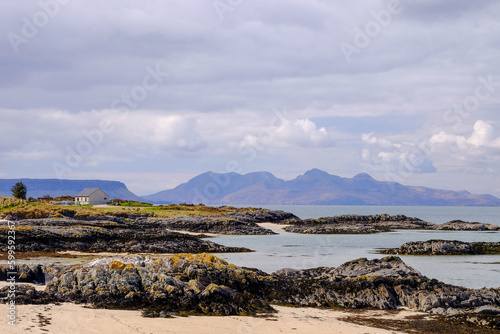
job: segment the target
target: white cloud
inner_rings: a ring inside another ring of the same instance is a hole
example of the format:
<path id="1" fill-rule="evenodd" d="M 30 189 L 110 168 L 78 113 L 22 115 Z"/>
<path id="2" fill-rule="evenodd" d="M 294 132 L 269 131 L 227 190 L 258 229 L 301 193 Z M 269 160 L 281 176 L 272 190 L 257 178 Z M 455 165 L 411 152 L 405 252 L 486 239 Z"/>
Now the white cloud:
<path id="1" fill-rule="evenodd" d="M 160 154 L 176 154 L 197 152 L 205 148 L 204 140 L 197 131 L 197 120 L 190 115 L 176 115 L 166 116 L 158 112 L 140 111 L 123 113 L 121 117 L 113 122 L 116 129 L 110 135 L 111 145 L 126 143 L 127 147 L 131 152 L 136 151 L 152 152 Z"/>
<path id="2" fill-rule="evenodd" d="M 376 145 L 384 149 L 392 149 L 400 147 L 402 145 L 394 144 L 390 141 L 384 138 L 379 138 L 375 136 L 374 136 L 374 132 L 366 134 L 362 134 L 362 139 L 363 143 L 371 145 Z"/>
<path id="3" fill-rule="evenodd" d="M 500 137 L 496 137 L 495 129 L 490 123 L 480 120 L 478 120 L 474 125 L 472 134 L 468 137 L 460 135 L 452 134 L 442 131 L 431 137 L 430 142 L 439 145 L 446 145 L 456 151 L 457 150 L 467 152 L 471 152 L 475 150 L 487 148 L 500 149 Z"/>
<path id="4" fill-rule="evenodd" d="M 7 170 L 17 174 L 24 162 L 36 159 L 39 166 L 52 159 L 65 159 L 68 146 L 74 148 L 86 139 L 82 131 L 94 131 L 102 118 L 110 118 L 116 126 L 86 157 L 82 165 L 98 174 L 99 168 L 143 170 L 145 160 L 184 171 L 216 166 L 237 156 L 240 143 L 269 148 L 268 152 L 259 151 L 258 169 L 304 168 L 344 169 L 346 174 L 361 167 L 398 169 L 402 163 L 414 161 L 416 174 L 454 166 L 495 169 L 500 142 L 491 125 L 481 123 L 470 133 L 455 132 L 442 123 L 454 119 L 457 126 L 466 126 L 472 118 L 498 121 L 500 38 L 500 2 L 491 0 L 475 3 L 465 0 L 402 2 L 403 12 L 391 17 L 391 22 L 370 40 L 348 64 L 339 47 L 341 42 L 353 43 L 356 27 L 362 29 L 375 18 L 372 13 L 387 9 L 387 2 L 364 0 L 343 3 L 323 0 L 258 1 L 228 2 L 239 3 L 220 20 L 211 1 L 168 1 L 144 0 L 140 2 L 88 0 L 84 2 L 70 1 L 15 54 L 7 38 L 0 39 L 1 54 L 0 101 L 0 154 L 11 162 Z M 30 19 L 41 8 L 38 2 L 5 1 L 0 14 L 0 35 L 7 36 L 10 32 L 21 33 L 25 18 Z M 129 113 L 107 110 L 115 99 L 139 89 L 150 67 L 158 65 L 169 74 L 145 97 L 136 99 Z M 478 77 L 493 78 L 493 82 L 480 93 L 491 93 L 474 112 L 454 112 L 447 117 L 438 117 L 475 93 Z M 287 106 L 297 113 L 287 121 L 273 122 L 273 109 Z M 435 144 L 435 152 L 427 151 L 419 165 L 420 142 Z M 351 119 L 343 128 L 325 119 L 340 116 Z M 404 126 L 379 120 L 410 115 Z M 447 131 L 430 136 L 435 126 L 441 126 Z M 31 175 L 33 169 L 25 169 L 24 174 Z M 360 140 L 358 133 L 366 133 Z"/>
<path id="5" fill-rule="evenodd" d="M 362 151 L 362 159 L 367 167 L 375 171 L 382 171 L 395 173 L 403 175 L 407 175 L 425 173 L 433 173 L 437 171 L 433 163 L 428 155 L 427 149 L 420 143 L 414 143 L 406 141 L 395 143 L 385 138 L 376 137 L 374 133 L 362 134 L 362 141 L 365 145 Z"/>
<path id="6" fill-rule="evenodd" d="M 73 113 L 59 110 L 29 110 L 22 113 L 1 109 L 0 114 L 9 119 L 10 124 L 4 122 L 0 123 L 0 139 L 4 144 L 0 148 L 0 152 L 3 156 L 12 160 L 41 160 L 62 158 L 70 152 L 85 152 L 79 155 L 85 156 L 85 163 L 92 166 L 98 166 L 101 162 L 130 160 L 142 156 L 153 154 L 162 154 L 168 156 L 195 152 L 205 149 L 204 141 L 197 131 L 197 121 L 191 116 L 174 115 L 166 116 L 159 112 L 144 111 L 126 112 L 120 112 L 109 110 Z M 14 130 L 10 125 L 15 123 L 23 124 L 23 131 Z"/>
<path id="7" fill-rule="evenodd" d="M 498 166 L 500 162 L 500 139 L 491 123 L 481 120 L 474 122 L 472 132 L 468 135 L 456 134 L 445 131 L 441 131 L 433 135 L 428 139 L 420 139 L 413 142 L 400 140 L 396 143 L 386 138 L 377 137 L 372 133 L 363 135 L 362 140 L 365 145 L 361 153 L 362 159 L 368 167 L 376 171 L 399 171 L 400 174 L 427 173 L 432 173 L 438 170 L 442 172 L 459 170 L 463 172 L 476 173 L 493 173 L 499 171 Z M 407 172 L 401 173 L 401 169 Z"/>
<path id="8" fill-rule="evenodd" d="M 241 144 L 244 146 L 253 147 L 260 147 L 264 146 L 269 147 L 299 147 L 303 148 L 314 147 L 330 147 L 334 145 L 332 135 L 323 127 L 318 128 L 315 123 L 308 119 L 298 119 L 292 120 L 284 119 L 279 126 L 271 126 L 260 130 L 258 135 L 253 134 L 245 136 Z"/>

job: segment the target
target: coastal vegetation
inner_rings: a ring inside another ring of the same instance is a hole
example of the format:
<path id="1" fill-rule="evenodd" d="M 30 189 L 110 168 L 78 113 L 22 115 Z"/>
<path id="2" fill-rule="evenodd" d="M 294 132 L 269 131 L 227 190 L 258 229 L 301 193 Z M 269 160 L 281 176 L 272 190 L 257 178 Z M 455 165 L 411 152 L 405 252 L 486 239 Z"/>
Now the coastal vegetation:
<path id="1" fill-rule="evenodd" d="M 104 207 L 96 207 L 85 205 L 54 205 L 44 201 L 31 202 L 26 200 L 9 197 L 0 197 L 0 217 L 10 216 L 19 219 L 36 219 L 53 217 L 57 217 L 100 216 L 111 216 L 122 217 L 132 213 L 139 215 L 144 215 L 161 218 L 170 218 L 182 216 L 209 216 L 226 214 L 230 212 L 251 212 L 259 209 L 251 208 L 237 208 L 229 206 L 219 207 L 211 207 L 201 204 L 197 205 L 187 204 L 175 204 L 154 206 L 150 204 L 130 201 L 124 201 L 118 205 L 111 205 Z"/>
<path id="2" fill-rule="evenodd" d="M 27 187 L 21 182 L 17 182 L 11 189 L 12 194 L 14 198 L 22 199 L 26 199 L 27 191 Z"/>

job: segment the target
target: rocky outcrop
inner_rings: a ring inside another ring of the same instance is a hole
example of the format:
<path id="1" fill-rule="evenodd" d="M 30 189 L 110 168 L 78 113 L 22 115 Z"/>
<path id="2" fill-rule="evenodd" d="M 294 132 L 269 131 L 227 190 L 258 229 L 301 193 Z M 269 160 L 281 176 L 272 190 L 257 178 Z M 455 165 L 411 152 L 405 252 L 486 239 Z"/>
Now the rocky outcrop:
<path id="1" fill-rule="evenodd" d="M 450 230 L 471 231 L 500 231 L 500 226 L 496 225 L 482 223 L 476 222 L 466 222 L 459 220 L 454 220 L 443 224 L 437 225 L 435 229 L 442 230 Z"/>
<path id="2" fill-rule="evenodd" d="M 363 258 L 345 263 L 334 269 L 333 273 L 338 276 L 351 277 L 355 277 L 367 275 L 389 277 L 397 277 L 411 275 L 422 276 L 420 272 L 411 267 L 406 265 L 400 258 L 396 257 L 385 257 L 387 258 L 370 260 Z"/>
<path id="3" fill-rule="evenodd" d="M 382 250 L 381 254 L 396 254 L 398 253 L 404 255 L 473 255 L 496 254 L 500 254 L 500 242 L 465 242 L 453 240 L 430 240 L 428 241 L 409 242 L 402 245 L 398 248 Z"/>
<path id="4" fill-rule="evenodd" d="M 9 301 L 8 294 L 15 290 L 15 302 L 17 305 L 36 304 L 41 304 L 56 303 L 59 301 L 52 295 L 44 291 L 37 290 L 33 285 L 29 284 L 22 284 L 16 283 L 13 291 L 9 285 L 1 289 L 0 290 L 0 302 L 4 303 Z"/>
<path id="5" fill-rule="evenodd" d="M 161 223 L 169 230 L 194 232 L 201 233 L 212 233 L 232 235 L 268 235 L 276 233 L 269 229 L 266 229 L 258 225 L 258 223 L 275 223 L 280 224 L 292 221 L 302 221 L 293 214 L 282 211 L 263 210 L 257 210 L 242 212 L 231 212 L 225 215 L 219 216 L 183 216 L 167 219 L 155 219 L 155 222 Z"/>
<path id="6" fill-rule="evenodd" d="M 267 297 L 274 304 L 293 306 L 330 307 L 393 309 L 402 306 L 415 310 L 440 314 L 454 320 L 492 328 L 500 329 L 500 323 L 498 319 L 500 304 L 500 289 L 488 289 L 484 288 L 478 290 L 449 285 L 423 276 L 412 268 L 405 265 L 399 257 L 388 257 L 380 260 L 359 259 L 347 263 L 337 268 L 320 268 L 304 270 L 283 269 L 273 274 L 273 278 L 278 282 L 279 287 L 266 292 Z"/>
<path id="7" fill-rule="evenodd" d="M 302 220 L 295 215 L 291 213 L 279 210 L 258 209 L 260 210 L 256 210 L 244 212 L 235 212 L 227 214 L 228 217 L 236 217 L 242 221 L 260 223 L 269 223 L 284 224 L 288 224 L 292 222 L 299 222 Z"/>
<path id="8" fill-rule="evenodd" d="M 382 232 L 386 232 L 399 229 L 424 230 L 444 230 L 467 231 L 500 231 L 500 226 L 475 222 L 466 222 L 458 220 L 452 221 L 442 224 L 436 224 L 424 221 L 418 218 L 401 215 L 395 215 L 380 214 L 376 215 L 343 215 L 316 219 L 296 220 L 290 220 L 286 222 L 291 225 L 284 228 L 286 232 L 309 234 L 368 234 Z"/>
<path id="9" fill-rule="evenodd" d="M 109 220 L 100 220 L 88 221 L 68 219 L 47 219 L 25 220 L 16 222 L 16 252 L 33 251 L 65 251 L 69 250 L 91 252 L 137 252 L 160 253 L 178 253 L 187 252 L 191 253 L 214 252 L 242 252 L 251 250 L 244 248 L 223 246 L 194 236 L 172 232 L 168 232 L 162 224 L 144 218 L 129 220 L 117 217 L 109 217 Z M 1 234 L 0 239 L 0 252 L 7 252 L 7 234 Z"/>
<path id="10" fill-rule="evenodd" d="M 6 281 L 8 277 L 8 272 L 16 272 L 15 281 L 20 282 L 40 284 L 45 284 L 46 269 L 42 265 L 30 266 L 24 264 L 19 266 L 14 266 L 10 268 L 6 266 L 0 268 L 0 281 Z"/>
<path id="11" fill-rule="evenodd" d="M 293 233 L 308 234 L 370 234 L 388 231 L 383 228 L 378 228 L 373 226 L 357 225 L 349 225 L 345 224 L 333 225 L 327 225 L 323 224 L 319 225 L 313 224 L 300 224 L 296 225 L 292 225 L 284 227 L 283 230 Z"/>
<path id="12" fill-rule="evenodd" d="M 146 316 L 167 316 L 175 314 L 205 314 L 214 315 L 247 314 L 272 311 L 271 304 L 294 306 L 394 309 L 402 305 L 414 310 L 440 314 L 472 322 L 478 318 L 488 326 L 496 328 L 500 305 L 500 289 L 470 289 L 446 284 L 423 276 L 416 270 L 408 266 L 398 257 L 389 257 L 374 260 L 360 259 L 351 261 L 336 268 L 318 268 L 302 270 L 282 269 L 270 275 L 258 270 L 234 266 L 210 254 L 180 254 L 175 256 L 153 258 L 137 256 L 101 259 L 63 269 L 48 283 L 45 293 L 38 294 L 29 288 L 23 288 L 23 301 L 28 302 L 31 297 L 35 303 L 65 301 L 70 302 L 89 303 L 97 307 L 137 309 L 143 309 Z M 0 291 L 0 298 L 6 299 L 7 287 Z"/>
<path id="13" fill-rule="evenodd" d="M 431 229 L 436 225 L 417 218 L 400 215 L 393 215 L 381 214 L 379 215 L 345 215 L 330 217 L 325 217 L 317 219 L 308 219 L 301 221 L 290 222 L 293 224 L 284 228 L 288 232 L 312 234 L 366 234 L 390 231 L 396 229 Z"/>
<path id="14" fill-rule="evenodd" d="M 234 266 L 210 254 L 183 254 L 177 256 L 161 258 L 125 257 L 95 260 L 80 266 L 76 266 L 63 271 L 47 285 L 46 292 L 49 296 L 42 296 L 47 300 L 89 303 L 97 307 L 131 309 L 143 309 L 146 316 L 167 316 L 173 314 L 243 315 L 254 314 L 258 312 L 268 312 L 274 310 L 259 292 L 265 277 L 262 273 Z"/>

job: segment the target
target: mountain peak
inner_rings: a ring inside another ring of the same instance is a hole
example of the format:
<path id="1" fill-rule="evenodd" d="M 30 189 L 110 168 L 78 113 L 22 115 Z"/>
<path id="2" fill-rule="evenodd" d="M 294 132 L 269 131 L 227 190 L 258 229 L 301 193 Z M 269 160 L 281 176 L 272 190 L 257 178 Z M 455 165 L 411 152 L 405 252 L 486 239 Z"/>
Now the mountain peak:
<path id="1" fill-rule="evenodd" d="M 314 177 L 323 176 L 329 176 L 331 175 L 326 172 L 316 168 L 314 168 L 305 172 L 303 176 L 310 176 Z"/>
<path id="2" fill-rule="evenodd" d="M 500 206 L 500 199 L 490 195 L 474 195 L 466 193 L 403 185 L 395 182 L 381 181 L 376 180 L 366 173 L 360 173 L 351 178 L 336 176 L 315 168 L 292 180 L 286 181 L 279 179 L 267 172 L 255 172 L 242 175 L 235 173 L 226 173 L 222 174 L 212 173 L 207 174 L 201 179 L 197 177 L 175 188 L 145 197 L 150 201 L 161 202 L 177 202 L 233 205 L 292 204 L 311 205 L 315 204 L 328 205 L 465 205 Z"/>
<path id="3" fill-rule="evenodd" d="M 364 173 L 359 173 L 353 177 L 353 180 L 360 181 L 377 181 L 369 175 L 370 174 Z"/>

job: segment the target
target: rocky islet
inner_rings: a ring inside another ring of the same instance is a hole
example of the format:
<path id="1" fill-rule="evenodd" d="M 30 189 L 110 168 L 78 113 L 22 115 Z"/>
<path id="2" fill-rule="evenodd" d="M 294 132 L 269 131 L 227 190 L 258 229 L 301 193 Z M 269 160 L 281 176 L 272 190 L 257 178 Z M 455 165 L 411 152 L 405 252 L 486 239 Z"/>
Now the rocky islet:
<path id="1" fill-rule="evenodd" d="M 344 215 L 314 219 L 307 219 L 303 220 L 291 219 L 282 221 L 290 225 L 283 228 L 286 232 L 309 234 L 367 234 L 385 232 L 396 230 L 442 230 L 465 231 L 500 231 L 500 226 L 475 222 L 466 222 L 459 220 L 452 221 L 442 224 L 437 224 L 425 221 L 415 217 L 408 217 L 404 215 L 398 215 L 378 214 L 376 215 Z"/>
<path id="2" fill-rule="evenodd" d="M 500 242 L 466 242 L 454 240 L 430 240 L 426 241 L 407 242 L 397 248 L 381 250 L 380 253 L 385 254 L 418 255 L 496 255 L 500 254 Z"/>

